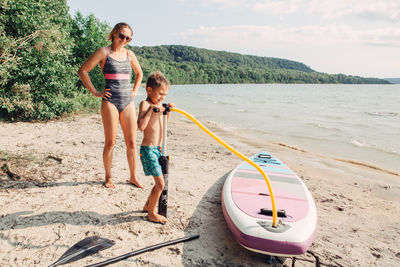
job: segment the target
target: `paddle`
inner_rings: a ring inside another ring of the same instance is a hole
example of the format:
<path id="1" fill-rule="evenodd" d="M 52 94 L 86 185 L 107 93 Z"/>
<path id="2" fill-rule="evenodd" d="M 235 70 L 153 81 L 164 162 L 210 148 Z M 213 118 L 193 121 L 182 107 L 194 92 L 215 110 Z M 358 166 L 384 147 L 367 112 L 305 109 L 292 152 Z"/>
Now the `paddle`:
<path id="1" fill-rule="evenodd" d="M 93 237 L 88 237 L 82 240 L 77 243 L 72 247 L 65 252 L 58 260 L 48 267 L 52 267 L 61 265 L 76 261 L 83 258 L 96 253 L 100 251 L 108 248 L 114 245 L 116 243 L 111 240 L 97 236 L 91 236 Z"/>
<path id="2" fill-rule="evenodd" d="M 197 235 L 194 235 L 177 239 L 154 245 L 137 250 L 108 260 L 90 265 L 84 266 L 87 267 L 99 267 L 108 265 L 125 259 L 142 253 L 158 249 L 167 246 L 176 244 L 182 242 L 188 241 L 199 238 L 199 234 L 195 234 Z"/>

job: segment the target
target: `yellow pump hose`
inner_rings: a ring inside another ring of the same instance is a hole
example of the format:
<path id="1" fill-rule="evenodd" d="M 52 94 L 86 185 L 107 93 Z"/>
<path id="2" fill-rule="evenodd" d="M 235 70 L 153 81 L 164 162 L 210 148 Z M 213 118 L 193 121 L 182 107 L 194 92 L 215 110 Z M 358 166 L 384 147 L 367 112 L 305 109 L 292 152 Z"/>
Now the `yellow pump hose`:
<path id="1" fill-rule="evenodd" d="M 273 227 L 277 227 L 277 213 L 274 195 L 273 192 L 270 182 L 266 174 L 259 166 L 242 154 L 230 146 L 209 130 L 202 124 L 190 114 L 180 109 L 176 108 L 170 108 L 170 110 L 184 115 L 191 120 L 199 127 L 209 135 L 212 137 L 226 148 L 243 160 L 247 162 L 259 171 L 262 175 L 267 184 L 269 191 L 271 199 L 272 205 L 272 210 L 273 218 L 272 225 Z"/>

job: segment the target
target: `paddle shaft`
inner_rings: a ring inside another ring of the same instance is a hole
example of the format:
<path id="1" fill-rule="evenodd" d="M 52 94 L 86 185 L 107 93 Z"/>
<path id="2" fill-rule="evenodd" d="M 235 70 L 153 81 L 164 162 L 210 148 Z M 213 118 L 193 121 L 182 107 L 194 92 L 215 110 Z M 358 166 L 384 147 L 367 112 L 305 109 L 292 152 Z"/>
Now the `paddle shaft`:
<path id="1" fill-rule="evenodd" d="M 197 235 L 194 235 L 177 239 L 154 245 L 134 251 L 108 260 L 90 265 L 84 266 L 87 267 L 99 267 L 104 266 L 115 263 L 133 256 L 146 252 L 158 249 L 167 246 L 173 245 L 179 243 L 188 241 L 193 240 L 199 238 L 199 234 L 195 234 Z"/>
<path id="2" fill-rule="evenodd" d="M 169 158 L 166 154 L 167 146 L 167 127 L 168 119 L 167 121 L 168 113 L 170 110 L 168 104 L 163 104 L 164 109 L 163 114 L 163 131 L 162 152 L 162 156 L 159 160 L 161 166 L 164 179 L 164 184 L 165 184 L 162 192 L 159 198 L 158 207 L 158 213 L 163 216 L 167 218 L 167 213 L 168 191 L 168 174 Z"/>

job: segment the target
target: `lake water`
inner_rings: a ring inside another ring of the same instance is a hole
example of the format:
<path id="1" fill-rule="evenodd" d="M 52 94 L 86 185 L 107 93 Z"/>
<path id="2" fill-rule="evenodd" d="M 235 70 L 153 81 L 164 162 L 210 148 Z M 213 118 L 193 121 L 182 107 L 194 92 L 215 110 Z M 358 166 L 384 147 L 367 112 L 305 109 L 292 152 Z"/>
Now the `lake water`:
<path id="1" fill-rule="evenodd" d="M 282 84 L 243 84 L 239 85 L 225 84 L 223 85 L 177 85 L 171 86 L 166 101 L 175 103 L 177 107 L 190 113 L 204 123 L 209 122 L 228 131 L 244 133 L 250 138 L 254 137 L 258 140 L 269 142 L 281 143 L 323 155 L 362 162 L 398 172 L 400 171 L 400 85 L 350 85 Z"/>

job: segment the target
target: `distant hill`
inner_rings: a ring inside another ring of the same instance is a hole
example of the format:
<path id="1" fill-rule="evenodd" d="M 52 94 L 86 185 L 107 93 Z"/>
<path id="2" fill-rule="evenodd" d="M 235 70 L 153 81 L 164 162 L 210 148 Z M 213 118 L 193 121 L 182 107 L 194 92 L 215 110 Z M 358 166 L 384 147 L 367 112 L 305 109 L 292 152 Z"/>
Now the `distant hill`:
<path id="1" fill-rule="evenodd" d="M 202 84 L 209 83 L 213 84 L 232 83 L 334 83 L 357 84 L 386 84 L 390 82 L 382 79 L 370 78 L 340 74 L 330 74 L 318 72 L 314 70 L 302 63 L 290 60 L 268 57 L 245 55 L 223 51 L 218 51 L 179 45 L 164 45 L 158 46 L 129 47 L 136 53 L 144 72 L 146 78 L 151 71 L 160 70 L 168 77 L 172 84 Z"/>
<path id="2" fill-rule="evenodd" d="M 387 78 L 383 79 L 391 83 L 396 84 L 400 84 L 400 78 Z"/>

